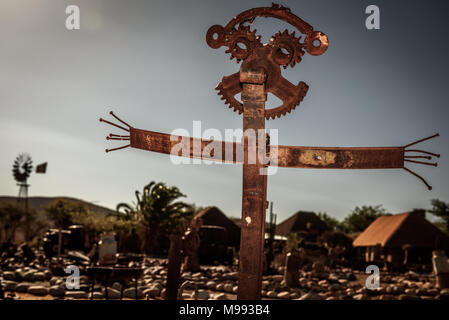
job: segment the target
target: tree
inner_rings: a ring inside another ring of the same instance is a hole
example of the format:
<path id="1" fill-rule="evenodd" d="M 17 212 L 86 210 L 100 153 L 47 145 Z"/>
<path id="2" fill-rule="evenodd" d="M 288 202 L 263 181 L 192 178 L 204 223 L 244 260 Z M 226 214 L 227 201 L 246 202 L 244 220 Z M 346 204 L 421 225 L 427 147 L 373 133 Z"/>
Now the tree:
<path id="1" fill-rule="evenodd" d="M 318 216 L 322 221 L 326 223 L 329 228 L 335 231 L 336 230 L 342 230 L 343 227 L 341 222 L 335 218 L 333 217 L 332 217 L 325 212 L 320 212 L 319 211 Z"/>
<path id="2" fill-rule="evenodd" d="M 444 223 L 444 231 L 449 232 L 449 203 L 446 203 L 438 199 L 432 199 L 431 201 L 432 209 L 428 210 L 428 212 L 440 218 L 439 224 L 443 225 Z"/>
<path id="3" fill-rule="evenodd" d="M 376 220 L 379 216 L 387 214 L 385 209 L 380 205 L 375 206 L 362 206 L 361 208 L 357 206 L 356 207 L 349 216 L 344 219 L 342 224 L 345 232 L 361 232 L 365 230 L 372 222 Z"/>
<path id="4" fill-rule="evenodd" d="M 88 211 L 86 207 L 81 203 L 63 199 L 57 199 L 48 205 L 45 209 L 48 219 L 50 219 L 59 230 L 58 243 L 58 262 L 60 258 L 62 242 L 62 229 L 68 227 L 73 224 L 73 221 L 76 216 L 80 216 L 87 215 Z"/>
<path id="5" fill-rule="evenodd" d="M 1 238 L 8 242 L 12 242 L 14 240 L 16 232 L 20 227 L 22 222 L 25 215 L 24 209 L 20 206 L 16 204 L 10 203 L 5 203 L 0 209 L 0 214 Z"/>
<path id="6" fill-rule="evenodd" d="M 22 228 L 24 232 L 25 236 L 25 240 L 28 242 L 32 241 L 42 231 L 47 227 L 48 227 L 47 224 L 42 221 L 39 220 L 37 211 L 33 208 L 28 208 L 24 218 L 25 222 Z"/>
<path id="7" fill-rule="evenodd" d="M 57 199 L 51 203 L 45 208 L 46 214 L 48 219 L 52 221 L 57 228 L 63 229 L 68 227 L 73 224 L 74 220 L 77 216 L 84 216 L 88 214 L 88 210 L 82 203 L 70 200 L 62 199 Z"/>
<path id="8" fill-rule="evenodd" d="M 0 242 L 5 241 L 13 241 L 16 237 L 17 231 L 22 233 L 26 242 L 29 242 L 34 239 L 45 226 L 43 222 L 38 220 L 37 213 L 34 208 L 30 208 L 27 210 L 21 205 L 17 203 L 9 202 L 0 207 Z"/>
<path id="9" fill-rule="evenodd" d="M 137 220 L 144 224 L 146 231 L 146 239 L 148 243 L 148 248 L 150 253 L 154 253 L 154 249 L 156 246 L 159 234 L 163 233 L 168 235 L 182 222 L 191 218 L 194 212 L 194 206 L 175 200 L 186 196 L 181 193 L 177 187 L 169 187 L 161 182 L 157 183 L 153 181 L 144 187 L 143 192 L 136 191 L 135 193 L 137 202 L 133 205 L 122 203 L 117 204 L 117 211 L 116 215 L 121 219 L 128 220 Z"/>

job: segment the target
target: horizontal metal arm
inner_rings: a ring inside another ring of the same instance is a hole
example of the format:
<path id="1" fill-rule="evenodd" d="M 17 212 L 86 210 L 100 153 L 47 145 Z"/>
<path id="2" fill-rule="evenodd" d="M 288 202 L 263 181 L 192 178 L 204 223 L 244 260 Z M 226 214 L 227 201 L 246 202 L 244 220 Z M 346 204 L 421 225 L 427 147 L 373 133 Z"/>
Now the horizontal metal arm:
<path id="1" fill-rule="evenodd" d="M 270 145 L 270 159 L 268 165 L 273 166 L 299 168 L 353 169 L 383 169 L 404 168 L 404 147 L 377 147 L 373 148 L 353 147 L 324 147 L 278 146 Z M 185 146 L 184 150 L 189 150 L 188 157 L 193 158 L 222 162 L 243 163 L 237 150 L 244 150 L 241 143 L 212 140 L 205 140 L 197 138 L 179 136 L 131 128 L 130 131 L 131 147 L 160 153 L 184 156 L 181 146 Z M 215 153 L 217 149 L 223 150 L 219 154 Z M 216 149 L 209 152 L 214 146 Z"/>
<path id="2" fill-rule="evenodd" d="M 424 162 L 412 159 L 425 159 L 430 160 L 434 157 L 439 158 L 439 154 L 417 149 L 406 149 L 409 147 L 439 136 L 439 133 L 400 147 L 314 147 L 292 146 L 273 146 L 268 143 L 261 148 L 254 145 L 248 145 L 248 156 L 252 152 L 253 154 L 258 153 L 257 161 L 263 161 L 264 165 L 271 166 L 299 168 L 336 169 L 403 169 L 420 179 L 430 191 L 432 188 L 425 179 L 410 169 L 404 166 L 404 162 L 424 165 L 437 166 L 437 163 Z M 118 150 L 130 147 L 161 153 L 219 162 L 238 163 L 243 163 L 244 155 L 242 143 L 211 140 L 205 140 L 197 138 L 178 136 L 143 130 L 134 128 L 119 118 L 111 110 L 110 114 L 120 122 L 128 127 L 126 128 L 101 118 L 100 121 L 129 132 L 129 136 L 125 135 L 110 134 L 106 139 L 111 140 L 129 140 L 130 144 L 111 149 L 106 149 L 106 152 Z"/>

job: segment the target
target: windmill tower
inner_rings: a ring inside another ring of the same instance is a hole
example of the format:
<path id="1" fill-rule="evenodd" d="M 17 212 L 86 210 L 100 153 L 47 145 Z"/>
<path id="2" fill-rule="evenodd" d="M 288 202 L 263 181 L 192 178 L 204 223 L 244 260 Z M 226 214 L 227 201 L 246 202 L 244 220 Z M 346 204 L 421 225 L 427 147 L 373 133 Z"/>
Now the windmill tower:
<path id="1" fill-rule="evenodd" d="M 19 190 L 17 200 L 18 205 L 22 207 L 24 210 L 26 218 L 26 239 L 27 241 L 29 227 L 28 222 L 29 224 L 28 214 L 29 216 L 28 203 L 28 189 L 30 186 L 27 181 L 33 169 L 33 163 L 30 155 L 26 153 L 22 153 L 16 158 L 13 164 L 13 170 L 12 170 L 14 178 L 19 186 Z M 36 167 L 36 173 L 46 173 L 47 162 L 41 164 Z"/>
<path id="2" fill-rule="evenodd" d="M 18 204 L 23 206 L 26 212 L 28 212 L 28 189 L 30 185 L 27 182 L 28 179 L 32 171 L 33 167 L 32 163 L 33 163 L 30 155 L 25 153 L 21 153 L 15 160 L 13 164 L 13 175 L 19 187 L 19 191 L 17 200 Z"/>

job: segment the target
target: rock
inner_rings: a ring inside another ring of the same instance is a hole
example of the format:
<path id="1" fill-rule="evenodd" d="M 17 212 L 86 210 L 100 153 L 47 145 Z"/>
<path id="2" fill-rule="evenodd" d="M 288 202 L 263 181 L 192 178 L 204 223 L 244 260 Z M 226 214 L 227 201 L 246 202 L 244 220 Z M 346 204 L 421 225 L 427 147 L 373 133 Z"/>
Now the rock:
<path id="1" fill-rule="evenodd" d="M 224 289 L 224 283 L 219 283 L 218 285 L 217 283 L 216 290 L 219 291 L 223 291 Z"/>
<path id="2" fill-rule="evenodd" d="M 122 284 L 118 282 L 114 282 L 111 287 L 116 290 L 119 291 L 121 291 L 122 287 Z"/>
<path id="3" fill-rule="evenodd" d="M 356 294 L 358 295 L 354 295 L 352 298 L 355 300 L 362 300 L 364 299 L 364 295 L 362 294 Z"/>
<path id="4" fill-rule="evenodd" d="M 34 273 L 34 281 L 47 281 L 46 276 L 44 272 L 38 272 Z"/>
<path id="5" fill-rule="evenodd" d="M 229 300 L 228 296 L 224 293 L 219 293 L 221 294 L 218 294 L 214 296 L 214 300 Z"/>
<path id="6" fill-rule="evenodd" d="M 315 273 L 321 273 L 325 271 L 325 267 L 322 262 L 317 261 L 313 263 L 312 268 Z"/>
<path id="7" fill-rule="evenodd" d="M 318 283 L 318 285 L 323 286 L 327 286 L 329 284 L 328 280 L 324 279 L 325 280 L 320 280 Z"/>
<path id="8" fill-rule="evenodd" d="M 143 296 L 153 298 L 158 297 L 161 292 L 161 291 L 157 286 L 153 286 L 143 291 Z"/>
<path id="9" fill-rule="evenodd" d="M 202 272 L 198 272 L 193 274 L 191 274 L 193 275 L 190 277 L 195 278 L 197 279 L 202 277 Z"/>
<path id="10" fill-rule="evenodd" d="M 24 282 L 17 284 L 17 285 L 15 289 L 15 291 L 20 292 L 28 292 L 28 288 L 32 285 L 31 284 L 26 282 Z"/>
<path id="11" fill-rule="evenodd" d="M 407 295 L 413 295 L 417 294 L 417 290 L 416 289 L 408 288 L 409 289 L 405 289 L 404 293 Z"/>
<path id="12" fill-rule="evenodd" d="M 184 300 L 191 299 L 191 294 L 186 293 L 182 293 L 182 299 Z"/>
<path id="13" fill-rule="evenodd" d="M 435 296 L 439 294 L 437 293 L 439 293 L 437 289 L 430 289 L 428 290 L 427 291 L 427 295 L 430 296 Z M 448 291 L 448 296 L 449 294 L 449 289 Z"/>
<path id="14" fill-rule="evenodd" d="M 420 298 L 418 296 L 409 294 L 402 294 L 399 296 L 399 300 L 420 300 Z"/>
<path id="15" fill-rule="evenodd" d="M 114 289 L 110 287 L 106 288 L 107 292 L 108 299 L 120 299 L 121 295 L 120 291 Z M 103 293 L 105 297 L 106 299 L 106 291 Z"/>
<path id="16" fill-rule="evenodd" d="M 43 272 L 45 276 L 46 280 L 50 280 L 52 278 L 52 274 L 51 271 L 47 270 L 43 271 Z"/>
<path id="17" fill-rule="evenodd" d="M 143 273 L 145 277 L 146 276 L 151 275 L 153 270 L 152 270 L 151 266 L 150 268 L 146 268 Z"/>
<path id="18" fill-rule="evenodd" d="M 268 291 L 267 293 L 267 297 L 273 298 L 277 298 L 277 293 L 274 291 Z"/>
<path id="19" fill-rule="evenodd" d="M 283 279 L 283 275 L 273 275 L 272 278 L 273 281 L 281 282 Z"/>
<path id="20" fill-rule="evenodd" d="M 340 284 L 334 283 L 330 285 L 329 288 L 331 291 L 335 291 L 340 290 L 342 286 Z"/>
<path id="21" fill-rule="evenodd" d="M 14 291 L 16 289 L 17 283 L 17 282 L 9 280 L 5 280 L 2 282 L 3 290 L 6 291 Z"/>
<path id="22" fill-rule="evenodd" d="M 80 299 L 87 299 L 88 297 L 88 296 L 87 292 L 83 291 L 66 291 L 65 293 L 65 297 L 69 298 Z"/>
<path id="23" fill-rule="evenodd" d="M 53 285 L 55 286 L 51 286 L 49 290 L 50 295 L 54 296 L 55 297 L 62 297 L 64 296 L 66 291 L 65 287 L 57 285 Z"/>
<path id="24" fill-rule="evenodd" d="M 323 296 L 322 298 L 320 295 L 312 293 L 307 293 L 305 294 L 298 299 L 301 300 L 323 300 Z"/>
<path id="25" fill-rule="evenodd" d="M 232 272 L 228 273 L 228 276 L 232 279 L 233 279 L 237 280 L 238 278 L 238 272 Z"/>
<path id="26" fill-rule="evenodd" d="M 282 292 L 278 294 L 277 293 L 277 298 L 282 299 L 289 299 L 291 296 L 289 292 L 288 291 L 284 291 Z"/>
<path id="27" fill-rule="evenodd" d="M 79 290 L 83 291 L 88 292 L 91 290 L 91 285 L 87 284 L 81 284 L 79 288 Z"/>
<path id="28" fill-rule="evenodd" d="M 52 277 L 49 281 L 51 286 L 56 285 L 56 284 L 59 279 L 58 277 Z"/>
<path id="29" fill-rule="evenodd" d="M 290 293 L 290 299 L 295 299 L 299 298 L 299 294 L 295 292 L 291 292 L 293 293 Z"/>
<path id="30" fill-rule="evenodd" d="M 160 297 L 164 299 L 165 299 L 166 292 L 166 288 L 163 288 L 160 293 Z"/>
<path id="31" fill-rule="evenodd" d="M 98 292 L 94 291 L 93 294 L 93 299 L 103 299 L 104 297 L 103 293 L 102 292 Z M 92 293 L 90 293 L 88 297 L 90 300 L 92 297 Z"/>
<path id="32" fill-rule="evenodd" d="M 19 281 L 24 281 L 23 274 L 25 273 L 24 270 L 19 268 L 20 269 L 16 269 L 14 273 L 15 273 L 15 277 L 16 279 L 14 280 Z"/>
<path id="33" fill-rule="evenodd" d="M 238 291 L 238 286 L 236 285 L 237 286 L 233 286 L 232 292 L 235 293 L 239 292 Z"/>
<path id="34" fill-rule="evenodd" d="M 234 291 L 232 291 L 233 289 L 233 284 L 231 283 L 226 283 L 223 288 L 224 291 L 231 293 Z"/>
<path id="35" fill-rule="evenodd" d="M 208 289 L 215 290 L 215 289 L 217 285 L 218 284 L 214 281 L 208 281 L 206 284 L 206 286 Z"/>
<path id="36" fill-rule="evenodd" d="M 197 294 L 196 296 L 194 291 L 194 293 L 192 293 L 191 297 L 194 298 L 195 298 L 195 295 L 197 299 L 204 300 L 208 300 L 210 296 L 208 292 L 207 291 L 203 289 L 199 289 Z"/>
<path id="37" fill-rule="evenodd" d="M 30 270 L 23 274 L 23 279 L 26 281 L 34 281 L 34 274 L 36 273 L 35 270 Z"/>
<path id="38" fill-rule="evenodd" d="M 49 293 L 47 292 L 49 291 L 47 287 L 36 285 L 38 286 L 30 286 L 28 289 L 28 293 L 39 296 L 43 296 Z"/>
<path id="39" fill-rule="evenodd" d="M 123 293 L 124 297 L 135 299 L 136 297 L 136 291 L 134 287 L 132 287 L 124 290 Z M 137 292 L 137 298 L 139 299 L 143 298 L 144 294 L 143 293 L 141 289 L 140 291 L 138 287 Z"/>
<path id="40" fill-rule="evenodd" d="M 16 280 L 16 273 L 12 271 L 6 271 L 4 272 L 3 273 L 3 278 L 4 280 L 8 280 L 12 281 Z"/>

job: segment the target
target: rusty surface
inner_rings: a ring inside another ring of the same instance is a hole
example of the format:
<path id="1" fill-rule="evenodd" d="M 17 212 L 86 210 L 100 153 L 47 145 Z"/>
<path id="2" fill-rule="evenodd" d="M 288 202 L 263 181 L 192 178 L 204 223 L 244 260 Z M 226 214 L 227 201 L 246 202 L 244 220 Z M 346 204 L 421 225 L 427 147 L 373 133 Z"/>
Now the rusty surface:
<path id="1" fill-rule="evenodd" d="M 269 165 L 282 167 L 303 168 L 346 169 L 396 169 L 404 167 L 404 147 L 314 147 L 298 146 L 270 145 L 271 150 L 277 150 L 278 156 L 272 151 Z M 160 153 L 169 154 L 178 143 L 182 142 L 190 146 L 190 158 L 194 158 L 219 162 L 231 162 L 239 164 L 243 163 L 242 157 L 237 157 L 236 150 L 243 150 L 242 144 L 235 142 L 206 140 L 195 138 L 172 135 L 132 128 L 130 131 L 131 135 L 131 147 Z M 217 154 L 205 152 L 206 148 L 212 143 L 221 145 L 222 151 L 219 158 Z M 226 161 L 226 150 L 231 157 Z M 181 156 L 182 149 L 178 149 L 177 155 Z M 202 148 L 193 148 L 194 145 L 200 145 Z"/>
<path id="2" fill-rule="evenodd" d="M 241 300 L 252 300 L 261 298 L 261 287 L 263 268 L 266 201 L 267 176 L 261 174 L 260 170 L 264 168 L 258 156 L 252 163 L 249 159 L 250 155 L 254 155 L 261 149 L 265 150 L 265 146 L 262 147 L 256 144 L 248 143 L 248 137 L 244 137 L 244 144 L 243 185 L 242 199 L 241 234 L 239 262 L 239 283 L 237 297 Z M 243 127 L 244 131 L 251 129 L 257 132 L 260 129 L 265 129 L 265 120 L 264 113 L 266 96 L 265 94 L 264 83 L 260 83 L 260 79 L 265 79 L 265 72 L 259 69 L 255 70 L 250 69 L 249 71 L 241 70 L 241 78 L 248 82 L 242 82 L 243 91 L 242 94 L 243 108 L 244 106 Z M 257 150 L 249 150 L 254 147 Z"/>
<path id="3" fill-rule="evenodd" d="M 421 177 L 409 169 L 405 167 L 406 162 L 425 165 L 438 166 L 432 162 L 424 162 L 420 159 L 430 160 L 441 156 L 438 154 L 410 147 L 419 143 L 438 136 L 437 134 L 404 146 L 388 147 L 321 147 L 270 145 L 271 150 L 269 166 L 300 168 L 333 169 L 404 169 L 419 178 L 430 189 L 429 184 Z M 244 163 L 243 154 L 243 144 L 236 142 L 207 140 L 189 137 L 172 135 L 129 127 L 127 136 L 112 134 L 106 138 L 110 140 L 129 141 L 129 144 L 122 147 L 107 149 L 108 152 L 129 147 L 161 153 L 182 156 L 182 149 L 174 147 L 179 144 L 190 146 L 188 157 L 205 160 L 240 164 Z M 213 145 L 223 151 L 219 153 L 214 152 Z M 103 121 L 115 125 L 111 122 L 101 119 Z"/>
<path id="4" fill-rule="evenodd" d="M 436 163 L 421 160 L 430 160 L 434 157 L 439 158 L 439 154 L 409 147 L 437 136 L 437 134 L 400 147 L 378 147 L 374 148 L 278 146 L 271 146 L 268 141 L 264 147 L 248 143 L 248 137 L 244 136 L 243 143 L 205 140 L 188 137 L 176 136 L 134 128 L 111 113 L 121 125 L 99 118 L 104 122 L 126 132 L 126 135 L 110 134 L 107 140 L 129 141 L 127 145 L 106 150 L 107 152 L 130 147 L 162 153 L 222 162 L 226 161 L 243 164 L 242 224 L 238 299 L 260 299 L 266 202 L 267 175 L 260 175 L 260 170 L 266 168 L 261 162 L 250 163 L 251 148 L 256 148 L 256 153 L 266 153 L 270 159 L 270 166 L 297 168 L 338 169 L 391 169 L 402 168 L 420 179 L 430 190 L 431 186 L 420 176 L 405 166 L 405 162 L 425 165 L 436 166 Z M 293 67 L 301 61 L 304 54 L 321 55 L 327 50 L 328 44 L 327 36 L 293 14 L 289 9 L 273 3 L 273 6 L 250 9 L 239 14 L 224 26 L 216 25 L 209 28 L 206 35 L 206 41 L 210 47 L 216 49 L 225 46 L 230 58 L 242 63 L 240 71 L 223 78 L 216 88 L 222 99 L 231 108 L 243 115 L 243 129 L 265 129 L 265 119 L 276 118 L 291 112 L 304 98 L 308 90 L 308 85 L 301 80 L 296 86 L 282 77 L 281 68 Z M 306 37 L 301 43 L 301 37 L 287 31 L 275 33 L 268 44 L 262 44 L 255 30 L 251 30 L 249 25 L 258 17 L 268 17 L 282 20 L 290 24 Z M 169 267 L 170 286 L 167 281 L 167 295 L 172 296 L 179 276 L 177 262 L 175 267 Z M 267 93 L 273 94 L 281 100 L 282 104 L 273 108 L 265 109 Z M 170 260 L 176 260 L 175 249 L 171 249 Z M 236 94 L 241 94 L 242 104 L 235 98 Z M 186 147 L 188 153 L 182 154 L 182 147 Z M 217 152 L 211 148 L 211 144 L 221 151 Z"/>
<path id="5" fill-rule="evenodd" d="M 327 50 L 328 44 L 327 36 L 323 32 L 316 31 L 307 23 L 295 15 L 291 13 L 290 9 L 275 4 L 271 7 L 254 8 L 243 12 L 233 19 L 224 27 L 217 25 L 211 26 L 206 35 L 206 42 L 214 49 L 226 46 L 231 59 L 236 59 L 237 63 L 243 61 L 242 68 L 249 70 L 263 68 L 267 77 L 265 90 L 279 98 L 283 103 L 279 106 L 265 110 L 266 119 L 275 118 L 289 113 L 297 107 L 306 95 L 308 88 L 307 84 L 301 81 L 296 86 L 281 76 L 281 68 L 293 67 L 300 62 L 305 52 L 314 55 L 321 55 Z M 262 44 L 259 36 L 256 35 L 256 30 L 251 30 L 247 23 L 251 23 L 258 17 L 269 17 L 279 19 L 288 23 L 306 36 L 302 43 L 301 36 L 296 37 L 294 32 L 290 33 L 286 30 L 273 35 L 268 44 Z M 216 89 L 221 97 L 229 107 L 240 114 L 243 112 L 243 105 L 234 96 L 242 92 L 241 80 L 238 76 L 242 73 L 238 72 L 232 75 L 223 77 L 222 81 L 217 85 Z"/>

